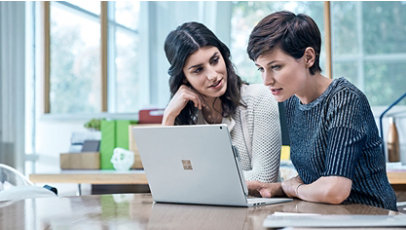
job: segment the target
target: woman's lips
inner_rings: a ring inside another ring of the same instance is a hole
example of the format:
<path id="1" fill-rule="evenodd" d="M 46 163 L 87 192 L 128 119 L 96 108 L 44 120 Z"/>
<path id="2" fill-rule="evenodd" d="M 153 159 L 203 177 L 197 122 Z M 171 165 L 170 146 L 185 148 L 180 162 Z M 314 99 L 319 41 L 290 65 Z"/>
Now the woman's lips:
<path id="1" fill-rule="evenodd" d="M 281 94 L 282 88 L 276 88 L 278 89 L 274 88 L 272 89 L 271 90 L 271 91 L 273 95 L 277 95 Z"/>
<path id="2" fill-rule="evenodd" d="M 215 83 L 208 88 L 215 88 L 216 89 L 221 87 L 223 82 L 223 79 L 221 79 Z"/>

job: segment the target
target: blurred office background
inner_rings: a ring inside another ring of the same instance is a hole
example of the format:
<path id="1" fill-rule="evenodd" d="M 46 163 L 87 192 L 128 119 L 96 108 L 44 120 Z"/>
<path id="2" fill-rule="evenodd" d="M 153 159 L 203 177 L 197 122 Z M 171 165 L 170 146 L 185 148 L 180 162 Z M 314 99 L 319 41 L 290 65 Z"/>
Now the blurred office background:
<path id="1" fill-rule="evenodd" d="M 242 1 L 216 2 L 159 2 L 120 1 L 110 2 L 86 1 L 70 1 L 66 2 L 0 2 L 0 162 L 8 164 L 28 174 L 33 173 L 59 170 L 59 153 L 68 152 L 72 132 L 84 130 L 83 124 L 93 118 L 137 119 L 139 110 L 145 108 L 164 108 L 169 100 L 168 76 L 167 71 L 169 66 L 163 50 L 164 41 L 168 33 L 184 22 L 195 21 L 204 23 L 231 49 L 233 61 L 240 76 L 249 83 L 261 83 L 260 73 L 247 56 L 246 49 L 249 34 L 257 22 L 265 16 L 275 11 L 284 10 L 307 14 L 313 17 L 321 30 L 323 41 L 321 64 L 324 74 L 328 77 L 325 44 L 326 27 L 331 29 L 332 78 L 345 77 L 360 88 L 367 96 L 377 118 L 386 107 L 406 91 L 406 2 L 304 2 L 246 2 Z M 402 160 L 406 162 L 406 104 L 405 99 L 387 115 L 396 117 L 402 151 Z M 326 25 L 326 5 L 330 6 L 330 24 Z M 389 126 L 384 121 L 384 134 Z"/>

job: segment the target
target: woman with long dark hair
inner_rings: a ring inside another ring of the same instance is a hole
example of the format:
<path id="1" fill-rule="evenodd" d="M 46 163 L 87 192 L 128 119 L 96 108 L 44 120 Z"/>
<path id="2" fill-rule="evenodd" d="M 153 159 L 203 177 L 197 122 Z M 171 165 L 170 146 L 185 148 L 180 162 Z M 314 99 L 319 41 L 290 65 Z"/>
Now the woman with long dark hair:
<path id="1" fill-rule="evenodd" d="M 170 78 L 169 82 L 171 94 L 171 100 L 165 110 L 162 125 L 171 125 L 216 124 L 223 123 L 227 124 L 233 143 L 239 151 L 242 169 L 244 170 L 245 179 L 249 181 L 254 180 L 265 182 L 276 182 L 278 178 L 280 155 L 281 139 L 278 106 L 276 101 L 265 87 L 259 84 L 248 85 L 236 74 L 230 59 L 230 50 L 207 27 L 200 23 L 190 22 L 182 25 L 168 35 L 165 42 L 165 50 L 166 56 L 171 66 L 168 71 Z"/>

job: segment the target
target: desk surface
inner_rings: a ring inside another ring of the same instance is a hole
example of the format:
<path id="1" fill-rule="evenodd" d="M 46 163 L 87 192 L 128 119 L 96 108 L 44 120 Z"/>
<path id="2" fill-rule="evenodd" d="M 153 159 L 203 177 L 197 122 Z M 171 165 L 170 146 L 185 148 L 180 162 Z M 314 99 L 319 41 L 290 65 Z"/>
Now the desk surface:
<path id="1" fill-rule="evenodd" d="M 81 184 L 79 183 L 88 184 L 148 184 L 147 179 L 143 170 L 133 170 L 125 172 L 120 172 L 112 170 L 65 170 L 60 172 L 54 173 L 45 173 L 33 174 L 29 175 L 29 179 L 34 183 L 72 183 Z M 406 170 L 388 170 L 388 173 L 387 173 L 389 181 L 392 185 L 406 185 Z"/>
<path id="2" fill-rule="evenodd" d="M 393 185 L 405 185 L 406 183 L 406 170 L 402 169 L 403 170 L 398 170 L 394 169 L 392 170 L 388 170 L 387 174 L 388 176 L 389 182 Z"/>
<path id="3" fill-rule="evenodd" d="M 12 203 L 0 203 L 0 229 L 30 230 L 47 229 L 165 229 L 263 229 L 262 224 L 267 215 L 277 212 L 312 213 L 327 214 L 377 214 L 386 215 L 395 212 L 370 206 L 353 204 L 349 205 L 331 205 L 312 203 L 296 200 L 287 203 L 250 208 L 207 206 L 193 205 L 163 204 L 153 203 L 152 199 L 150 194 L 115 194 L 113 195 L 98 195 L 75 197 L 29 199 Z"/>
<path id="4" fill-rule="evenodd" d="M 34 183 L 64 183 L 87 184 L 148 184 L 147 179 L 143 170 L 120 171 L 110 170 L 65 170 L 55 173 L 47 173 L 33 174 L 29 175 L 29 179 Z"/>

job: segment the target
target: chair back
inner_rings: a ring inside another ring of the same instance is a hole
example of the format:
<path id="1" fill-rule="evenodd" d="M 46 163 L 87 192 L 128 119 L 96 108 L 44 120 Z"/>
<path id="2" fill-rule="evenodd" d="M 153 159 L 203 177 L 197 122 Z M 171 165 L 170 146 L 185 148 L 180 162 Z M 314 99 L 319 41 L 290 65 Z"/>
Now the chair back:
<path id="1" fill-rule="evenodd" d="M 5 190 L 11 187 L 22 186 L 32 185 L 32 184 L 23 174 L 11 167 L 7 165 L 3 164 L 0 163 L 0 191 Z"/>

